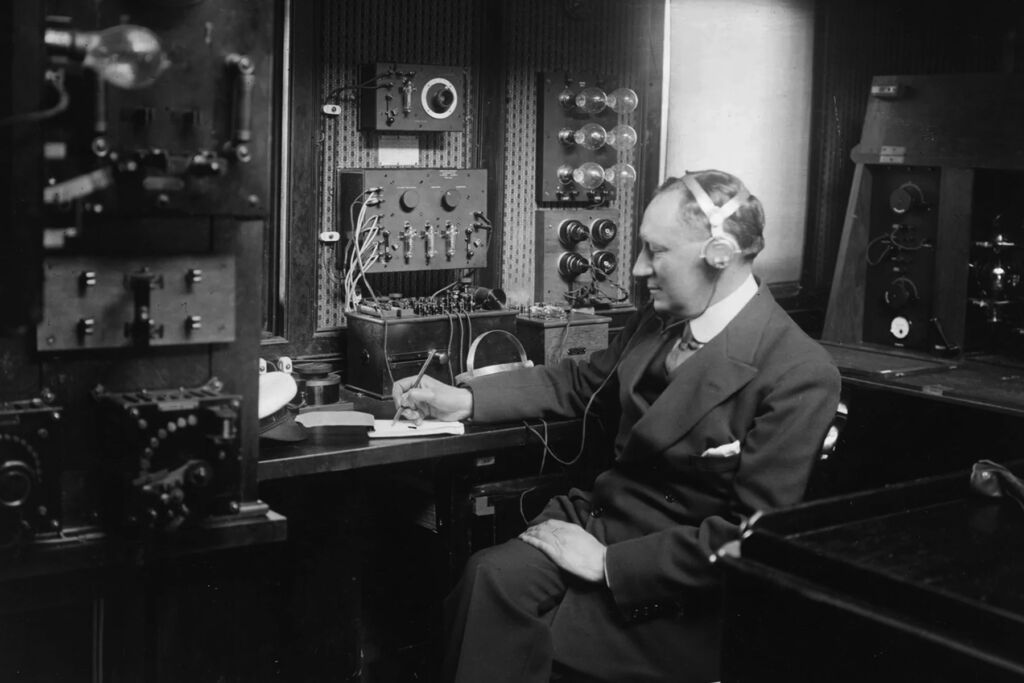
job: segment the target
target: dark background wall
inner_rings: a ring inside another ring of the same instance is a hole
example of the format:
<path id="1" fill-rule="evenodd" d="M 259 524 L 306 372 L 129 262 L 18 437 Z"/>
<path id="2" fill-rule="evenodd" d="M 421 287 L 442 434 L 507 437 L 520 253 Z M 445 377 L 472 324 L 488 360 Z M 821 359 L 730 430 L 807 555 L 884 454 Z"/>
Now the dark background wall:
<path id="1" fill-rule="evenodd" d="M 1024 66 L 1021 43 L 1024 26 L 1024 9 L 1018 3 L 1001 0 L 989 0 L 968 4 L 931 3 L 922 0 L 870 1 L 841 0 L 818 3 L 816 24 L 814 111 L 811 152 L 808 239 L 806 244 L 804 283 L 807 293 L 814 295 L 815 306 L 824 307 L 824 299 L 818 299 L 830 285 L 854 170 L 849 152 L 859 140 L 871 79 L 875 75 L 963 73 L 1018 71 Z"/>

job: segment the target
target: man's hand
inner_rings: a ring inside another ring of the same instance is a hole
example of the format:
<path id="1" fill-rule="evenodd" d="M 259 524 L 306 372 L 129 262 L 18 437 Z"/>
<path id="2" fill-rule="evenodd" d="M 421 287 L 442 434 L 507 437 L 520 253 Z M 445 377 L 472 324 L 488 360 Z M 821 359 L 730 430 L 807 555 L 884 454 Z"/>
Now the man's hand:
<path id="1" fill-rule="evenodd" d="M 434 418 L 447 421 L 456 421 L 466 419 L 472 415 L 473 399 L 472 394 L 468 389 L 453 387 L 437 380 L 425 374 L 417 388 L 408 389 L 415 381 L 415 377 L 403 378 L 395 381 L 393 389 L 393 399 L 401 417 L 420 424 L 424 418 Z"/>
<path id="2" fill-rule="evenodd" d="M 578 525 L 558 520 L 547 520 L 525 530 L 519 537 L 523 541 L 541 550 L 561 568 L 587 581 L 604 583 L 604 564 L 606 547 L 593 536 Z"/>

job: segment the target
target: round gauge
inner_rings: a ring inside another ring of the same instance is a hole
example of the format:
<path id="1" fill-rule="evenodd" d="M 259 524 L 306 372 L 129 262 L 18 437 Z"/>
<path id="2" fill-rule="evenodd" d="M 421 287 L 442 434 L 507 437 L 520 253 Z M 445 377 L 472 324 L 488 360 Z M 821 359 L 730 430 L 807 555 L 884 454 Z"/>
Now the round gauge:
<path id="1" fill-rule="evenodd" d="M 899 340 L 905 339 L 909 334 L 911 325 L 909 320 L 902 316 L 896 316 L 891 320 L 890 327 L 890 334 L 895 338 Z"/>

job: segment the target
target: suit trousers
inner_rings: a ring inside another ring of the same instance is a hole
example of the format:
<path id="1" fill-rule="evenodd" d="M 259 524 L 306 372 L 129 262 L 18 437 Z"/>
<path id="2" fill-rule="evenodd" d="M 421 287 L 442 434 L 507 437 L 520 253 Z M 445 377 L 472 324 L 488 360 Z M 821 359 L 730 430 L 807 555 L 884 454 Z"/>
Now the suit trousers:
<path id="1" fill-rule="evenodd" d="M 560 602 L 567 589 L 566 576 L 543 552 L 517 539 L 502 544 L 477 552 L 470 558 L 460 580 L 445 601 L 445 631 L 447 640 L 445 649 L 442 680 L 460 683 L 548 683 L 554 657 L 550 625 Z"/>
<path id="2" fill-rule="evenodd" d="M 543 552 L 515 538 L 472 555 L 461 578 L 444 603 L 446 636 L 442 681 L 460 683 L 548 683 L 553 670 L 574 683 L 607 681 L 654 682 L 704 682 L 717 680 L 718 618 L 717 609 L 688 620 L 665 618 L 630 624 L 616 615 L 610 591 L 602 584 L 588 583 L 561 570 Z M 569 592 L 576 606 L 581 600 L 600 605 L 599 611 L 589 613 L 592 619 L 578 619 L 579 613 L 565 605 Z"/>

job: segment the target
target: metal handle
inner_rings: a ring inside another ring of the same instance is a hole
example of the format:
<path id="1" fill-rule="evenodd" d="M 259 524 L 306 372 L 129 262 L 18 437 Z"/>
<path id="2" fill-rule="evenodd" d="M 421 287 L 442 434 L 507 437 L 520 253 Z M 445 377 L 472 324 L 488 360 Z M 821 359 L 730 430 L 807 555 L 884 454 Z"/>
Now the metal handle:
<path id="1" fill-rule="evenodd" d="M 514 369 L 533 367 L 533 362 L 528 360 L 526 352 L 519 339 L 514 335 L 506 330 L 494 329 L 485 332 L 476 337 L 471 344 L 467 353 L 466 366 L 466 371 L 456 377 L 457 383 L 472 378 Z M 497 364 L 475 370 L 475 356 L 477 349 L 484 338 L 492 334 L 501 334 L 511 339 L 519 354 L 520 358 L 519 362 Z"/>
<path id="2" fill-rule="evenodd" d="M 234 53 L 225 58 L 225 63 L 236 71 L 234 82 L 233 113 L 233 127 L 231 138 L 226 147 L 240 161 L 244 163 L 251 160 L 251 154 L 248 145 L 252 138 L 252 101 L 255 82 L 255 66 L 252 59 L 245 55 Z"/>

